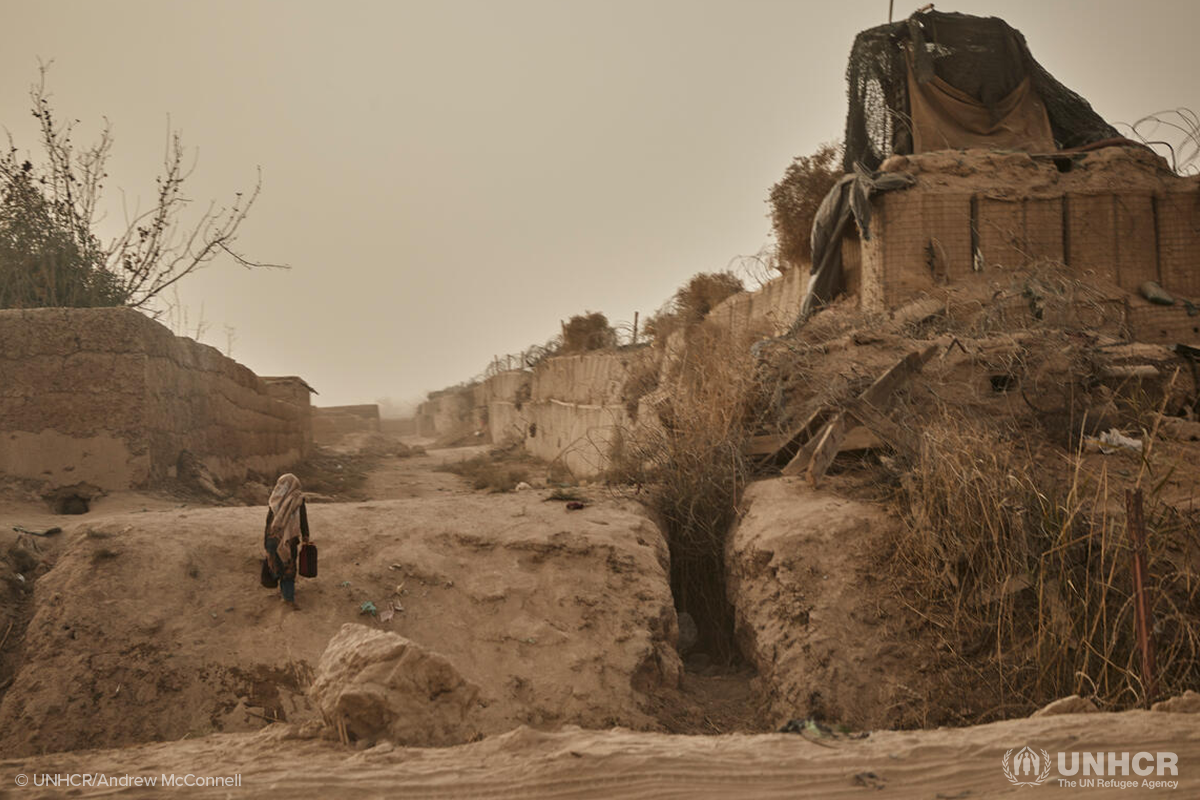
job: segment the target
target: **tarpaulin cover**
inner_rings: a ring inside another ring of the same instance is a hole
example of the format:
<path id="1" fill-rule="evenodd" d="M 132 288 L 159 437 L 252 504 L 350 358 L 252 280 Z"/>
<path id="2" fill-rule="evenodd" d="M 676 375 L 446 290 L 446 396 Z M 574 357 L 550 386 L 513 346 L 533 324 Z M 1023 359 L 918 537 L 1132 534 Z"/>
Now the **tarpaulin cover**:
<path id="1" fill-rule="evenodd" d="M 916 14 L 906 20 L 869 29 L 856 36 L 847 71 L 849 101 L 845 141 L 844 172 L 852 173 L 855 163 L 874 171 L 892 153 L 910 154 L 914 152 L 913 118 L 936 110 L 943 120 L 957 118 L 959 129 L 988 128 L 987 121 L 998 123 L 1015 109 L 1030 138 L 1021 149 L 1065 149 L 1119 136 L 1115 130 L 1097 114 L 1086 100 L 1057 81 L 1031 55 L 1023 36 L 1001 19 L 933 11 Z M 1049 125 L 1050 138 L 1047 142 L 1040 124 L 1032 124 L 1029 95 L 1043 106 Z M 935 110 L 918 98 L 914 104 L 910 89 L 910 57 L 912 80 L 943 107 Z M 946 97 L 969 103 L 971 123 L 945 103 Z M 927 129 L 920 132 L 926 149 L 936 146 Z"/>
<path id="2" fill-rule="evenodd" d="M 811 274 L 799 315 L 792 329 L 800 327 L 816 309 L 831 300 L 844 289 L 841 250 L 841 243 L 852 221 L 856 222 L 863 240 L 870 240 L 871 196 L 878 192 L 906 188 L 914 183 L 915 179 L 907 173 L 869 173 L 860 167 L 851 174 L 843 176 L 824 198 L 815 216 L 811 241 L 813 262 Z"/>
<path id="3" fill-rule="evenodd" d="M 910 67 L 908 75 L 908 84 L 913 136 L 912 148 L 914 153 L 948 149 L 981 148 L 1015 149 L 1046 153 L 1056 149 L 1047 114 L 1039 97 L 1033 92 L 1030 77 L 1024 78 L 1013 91 L 992 105 L 986 105 L 935 76 L 925 83 L 919 82 Z"/>

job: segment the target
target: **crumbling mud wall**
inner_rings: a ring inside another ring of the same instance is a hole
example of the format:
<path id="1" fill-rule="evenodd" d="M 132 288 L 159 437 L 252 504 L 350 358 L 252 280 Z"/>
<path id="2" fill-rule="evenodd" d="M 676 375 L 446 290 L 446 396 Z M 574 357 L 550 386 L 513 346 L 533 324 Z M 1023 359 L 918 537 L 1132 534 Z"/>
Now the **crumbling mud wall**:
<path id="1" fill-rule="evenodd" d="M 334 444 L 344 436 L 351 433 L 378 433 L 381 429 L 381 422 L 378 404 L 363 404 L 359 405 L 324 407 L 316 407 L 313 411 L 313 428 L 314 440 L 317 444 L 326 445 Z"/>
<path id="2" fill-rule="evenodd" d="M 243 478 L 248 472 L 270 473 L 297 462 L 308 447 L 303 412 L 296 404 L 276 399 L 256 374 L 211 347 L 172 334 L 166 327 L 130 309 L 33 309 L 0 311 L 0 473 L 40 481 L 49 488 L 87 483 L 105 490 L 145 486 L 173 476 L 181 451 L 188 450 L 203 461 L 217 479 Z"/>
<path id="3" fill-rule="evenodd" d="M 779 478 L 751 483 L 742 502 L 744 513 L 726 541 L 727 593 L 735 612 L 735 633 L 742 653 L 758 668 L 763 684 L 765 705 L 773 719 L 814 717 L 864 730 L 913 725 L 927 680 L 924 671 L 934 647 L 902 624 L 892 586 L 870 569 L 899 523 L 881 506 L 815 490 L 799 478 Z"/>
<path id="4" fill-rule="evenodd" d="M 809 276 L 808 269 L 790 269 L 786 272 L 768 281 L 754 292 L 740 292 L 725 299 L 710 312 L 708 319 L 718 324 L 728 327 L 736 333 L 751 329 L 760 329 L 777 336 L 788 330 L 800 312 Z"/>
<path id="5" fill-rule="evenodd" d="M 656 527 L 633 507 L 606 507 L 564 519 L 561 505 L 533 502 L 515 493 L 313 506 L 309 517 L 316 536 L 336 533 L 337 545 L 322 552 L 321 579 L 302 581 L 296 593 L 304 612 L 295 614 L 257 584 L 256 532 L 262 528 L 262 507 L 150 511 L 64 526 L 64 548 L 55 568 L 37 582 L 21 665 L 0 706 L 0 751 L 9 756 L 198 737 L 214 731 L 258 731 L 266 717 L 299 724 L 321 718 L 306 692 L 329 641 L 348 622 L 391 631 L 445 658 L 463 678 L 482 689 L 471 720 L 474 730 L 488 736 L 520 725 L 654 728 L 652 694 L 679 686 L 678 628 L 668 582 L 667 547 Z M 363 614 L 367 601 L 395 616 Z"/>
<path id="6" fill-rule="evenodd" d="M 464 385 L 430 393 L 425 401 L 418 406 L 416 417 L 417 435 L 442 439 L 461 438 L 479 432 L 487 432 L 486 405 L 477 401 L 478 384 Z"/>
<path id="7" fill-rule="evenodd" d="M 532 420 L 529 405 L 531 394 L 532 372 L 524 370 L 511 370 L 496 374 L 481 383 L 483 402 L 486 406 L 488 427 L 492 441 L 498 444 L 525 440 Z"/>
<path id="8" fill-rule="evenodd" d="M 287 376 L 265 377 L 261 378 L 270 396 L 291 404 L 300 410 L 305 456 L 309 453 L 314 442 L 313 421 L 313 408 L 310 397 L 315 391 L 299 376 Z"/>
<path id="9" fill-rule="evenodd" d="M 650 355 L 647 348 L 607 351 L 553 357 L 541 362 L 533 372 L 531 384 L 531 401 L 528 405 L 529 433 L 525 441 L 525 449 L 541 459 L 560 462 L 578 477 L 591 477 L 607 469 L 612 448 L 624 431 L 631 429 L 634 423 L 624 398 L 625 386 L 633 367 Z"/>

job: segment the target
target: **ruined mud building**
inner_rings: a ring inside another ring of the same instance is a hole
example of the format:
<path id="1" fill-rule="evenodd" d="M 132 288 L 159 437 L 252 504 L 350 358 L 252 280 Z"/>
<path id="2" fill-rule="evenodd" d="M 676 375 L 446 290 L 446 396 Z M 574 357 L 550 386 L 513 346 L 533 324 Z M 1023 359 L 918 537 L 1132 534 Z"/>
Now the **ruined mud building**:
<path id="1" fill-rule="evenodd" d="M 311 387 L 298 377 L 263 378 L 211 347 L 171 333 L 166 327 L 128 308 L 46 308 L 0 310 L 0 475 L 25 481 L 44 493 L 75 486 L 85 497 L 112 490 L 154 485 L 175 477 L 183 452 L 200 460 L 216 480 L 240 479 L 251 473 L 273 474 L 294 464 L 308 453 L 312 445 Z"/>
<path id="2" fill-rule="evenodd" d="M 843 178 L 814 229 L 813 308 L 843 292 L 858 296 L 861 308 L 883 312 L 927 290 L 1041 262 L 1057 262 L 1098 289 L 1122 312 L 1128 337 L 1144 341 L 1200 342 L 1200 319 L 1194 303 L 1200 299 L 1200 177 L 1181 177 L 1147 145 L 1121 137 L 1084 99 L 1058 82 L 1033 58 L 1021 34 L 999 19 L 931 11 L 862 32 L 855 41 L 848 71 L 849 94 Z M 1179 301 L 1171 305 L 1152 304 L 1141 289 L 1152 280 Z M 881 184 L 899 189 L 876 192 Z"/>
<path id="3" fill-rule="evenodd" d="M 1089 287 L 1087 307 L 1076 310 L 1104 332 L 1128 341 L 1200 343 L 1200 176 L 1185 177 L 1144 144 L 1124 138 L 1080 96 L 1060 83 L 1034 59 L 1022 35 L 1002 20 L 931 11 L 862 32 L 853 45 L 849 66 L 844 178 L 826 200 L 813 230 L 813 270 L 791 269 L 755 291 L 733 295 L 710 313 L 710 319 L 726 325 L 764 327 L 778 334 L 794 330 L 827 303 L 842 295 L 863 311 L 885 314 L 917 298 L 972 284 L 982 287 L 1039 264 L 1056 265 Z M 562 460 L 586 475 L 603 470 L 614 432 L 637 424 L 639 404 L 623 396 L 622 383 L 642 360 L 627 351 L 547 358 L 534 369 L 503 372 L 470 387 L 432 393 L 418 420 L 423 436 L 484 427 L 495 441 L 515 437 L 542 458 Z M 1166 306 L 1148 300 L 1143 288 L 1155 282 L 1176 302 Z"/>

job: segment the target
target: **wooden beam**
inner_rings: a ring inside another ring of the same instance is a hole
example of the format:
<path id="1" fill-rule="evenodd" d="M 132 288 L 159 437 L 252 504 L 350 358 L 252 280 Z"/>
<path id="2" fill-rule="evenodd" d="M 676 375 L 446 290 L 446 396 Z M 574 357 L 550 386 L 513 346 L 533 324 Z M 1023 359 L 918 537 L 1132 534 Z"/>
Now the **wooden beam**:
<path id="1" fill-rule="evenodd" d="M 832 419 L 819 429 L 817 433 L 809 438 L 797 453 L 782 470 L 782 474 L 786 476 L 798 475 L 808 468 L 811 459 L 817 447 L 832 427 L 841 422 L 843 416 L 842 412 L 837 412 Z M 828 409 L 821 409 L 821 411 L 828 411 Z M 815 419 L 815 415 L 811 419 Z"/>
<path id="2" fill-rule="evenodd" d="M 846 434 L 845 421 L 844 415 L 838 414 L 826 427 L 817 443 L 808 466 L 808 481 L 815 489 L 839 451 Z"/>
<path id="3" fill-rule="evenodd" d="M 864 425 L 897 449 L 910 449 L 912 445 L 904 431 L 877 410 L 881 407 L 886 407 L 895 391 L 922 368 L 938 349 L 938 345 L 933 344 L 920 351 L 912 351 L 888 369 L 848 407 L 853 420 Z M 794 476 L 808 470 L 810 483 L 817 484 L 836 455 L 846 434 L 846 412 L 837 412 L 822 429 L 805 444 L 781 471 L 784 476 Z M 809 425 L 832 410 L 823 406 L 810 417 Z"/>
<path id="4" fill-rule="evenodd" d="M 802 423 L 784 434 L 773 434 L 751 437 L 743 451 L 746 456 L 758 456 L 769 455 L 773 461 L 784 451 L 795 445 L 798 440 L 807 441 L 811 439 L 819 429 L 820 425 L 832 412 L 831 408 L 822 406 L 815 411 Z"/>
<path id="5" fill-rule="evenodd" d="M 895 364 L 884 373 L 866 390 L 859 396 L 858 400 L 872 406 L 880 406 L 902 385 L 914 374 L 919 371 L 937 350 L 938 345 L 932 344 L 923 351 L 913 351 Z"/>
<path id="6" fill-rule="evenodd" d="M 788 434 L 769 434 L 750 437 L 742 452 L 748 456 L 758 456 L 775 454 L 785 447 L 794 437 L 796 432 Z"/>

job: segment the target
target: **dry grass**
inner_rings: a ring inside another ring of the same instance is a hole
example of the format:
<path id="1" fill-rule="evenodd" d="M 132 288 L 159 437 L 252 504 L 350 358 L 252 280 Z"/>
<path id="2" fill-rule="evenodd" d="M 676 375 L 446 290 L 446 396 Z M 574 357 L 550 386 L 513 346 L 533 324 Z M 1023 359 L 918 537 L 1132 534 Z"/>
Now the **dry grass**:
<path id="1" fill-rule="evenodd" d="M 646 334 L 658 341 L 665 341 L 675 330 L 688 329 L 702 322 L 714 307 L 730 296 L 744 290 L 744 286 L 740 278 L 728 271 L 709 273 L 698 273 L 676 291 L 673 297 L 653 315 L 646 320 L 644 328 Z"/>
<path id="2" fill-rule="evenodd" d="M 671 559 L 671 585 L 677 608 L 691 613 L 699 628 L 702 647 L 717 659 L 735 659 L 732 610 L 725 593 L 724 548 L 727 534 L 735 520 L 748 473 L 741 448 L 752 429 L 748 408 L 756 390 L 754 364 L 747 343 L 730 336 L 727 330 L 703 323 L 690 330 L 685 354 L 669 377 L 670 403 L 659 409 L 657 424 L 643 420 L 635 433 L 623 432 L 619 453 L 614 453 L 614 474 L 639 488 L 636 496 L 649 507 L 666 533 Z"/>
<path id="3" fill-rule="evenodd" d="M 1023 714 L 1058 697 L 1074 694 L 1093 697 L 1104 709 L 1144 705 L 1148 698 L 1142 682 L 1134 631 L 1131 569 L 1132 555 L 1116 484 L 1105 471 L 1097 478 L 1086 478 L 1077 455 L 1065 477 L 1052 478 L 1020 435 L 946 413 L 926 427 L 923 446 L 902 483 L 899 502 L 908 526 L 896 549 L 893 566 L 914 608 L 940 630 L 945 644 L 991 709 L 982 711 L 979 721 Z M 1166 696 L 1194 686 L 1200 664 L 1200 588 L 1195 569 L 1198 550 L 1197 521 L 1155 502 L 1152 496 L 1146 512 L 1150 598 L 1158 653 L 1158 684 Z"/>
<path id="4" fill-rule="evenodd" d="M 525 454 L 522 449 L 514 448 L 498 448 L 486 453 L 458 461 L 444 463 L 434 468 L 438 471 L 452 473 L 467 479 L 475 490 L 486 490 L 492 493 L 505 493 L 514 491 L 518 483 L 530 481 L 533 469 L 537 462 L 533 457 Z"/>
<path id="5" fill-rule="evenodd" d="M 578 353 L 614 347 L 617 343 L 617 334 L 605 315 L 599 312 L 589 312 L 582 315 L 572 316 L 565 324 L 563 328 L 561 353 Z"/>

